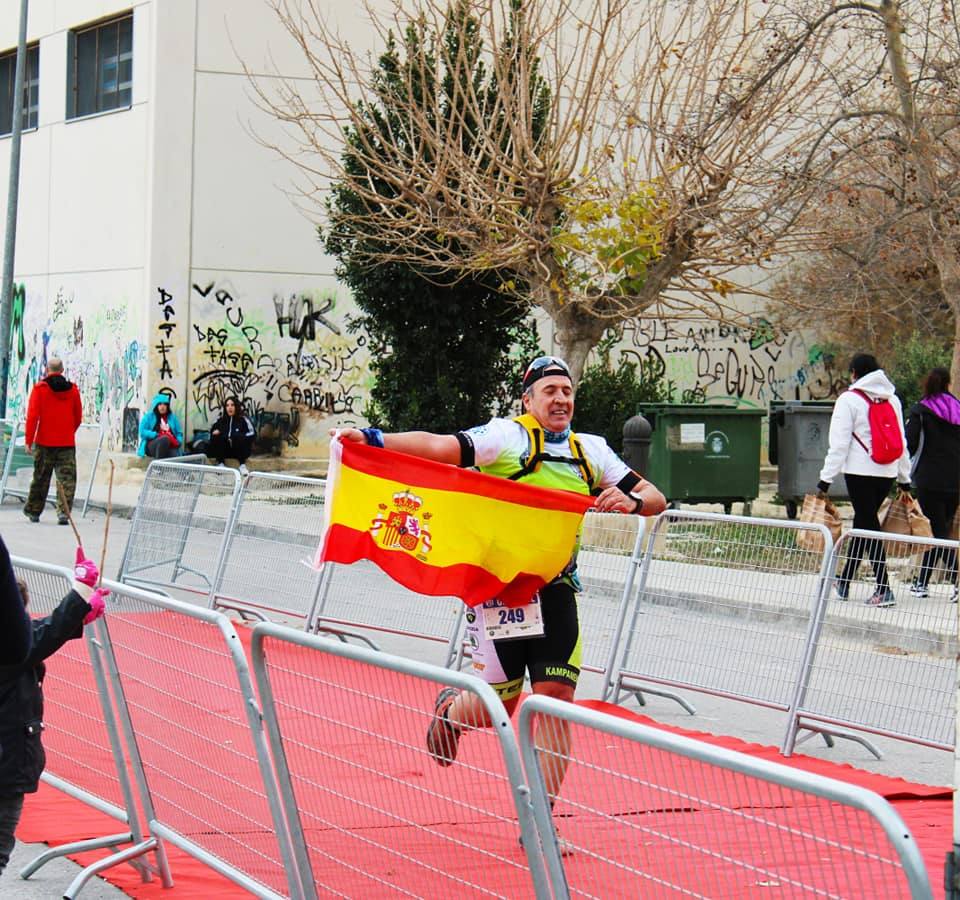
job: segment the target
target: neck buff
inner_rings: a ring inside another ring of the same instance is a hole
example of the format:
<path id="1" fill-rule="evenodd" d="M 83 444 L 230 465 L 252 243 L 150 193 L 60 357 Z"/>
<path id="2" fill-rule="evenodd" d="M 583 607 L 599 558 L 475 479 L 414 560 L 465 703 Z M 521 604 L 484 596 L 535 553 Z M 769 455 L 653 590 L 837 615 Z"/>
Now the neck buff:
<path id="1" fill-rule="evenodd" d="M 570 433 L 570 428 L 568 427 L 562 432 L 552 432 L 544 428 L 544 439 L 546 443 L 558 444 L 568 441 Z"/>

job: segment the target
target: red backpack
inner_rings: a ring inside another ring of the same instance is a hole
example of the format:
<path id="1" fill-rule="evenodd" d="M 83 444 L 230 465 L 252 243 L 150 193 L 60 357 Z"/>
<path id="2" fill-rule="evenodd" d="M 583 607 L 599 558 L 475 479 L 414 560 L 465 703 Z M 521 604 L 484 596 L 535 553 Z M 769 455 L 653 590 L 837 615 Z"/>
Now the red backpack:
<path id="1" fill-rule="evenodd" d="M 895 408 L 887 399 L 873 398 L 863 391 L 852 387 L 853 392 L 861 396 L 868 403 L 868 419 L 870 427 L 872 450 L 868 448 L 862 439 L 855 432 L 853 436 L 875 462 L 882 465 L 897 461 L 903 453 L 904 445 L 899 421 Z"/>

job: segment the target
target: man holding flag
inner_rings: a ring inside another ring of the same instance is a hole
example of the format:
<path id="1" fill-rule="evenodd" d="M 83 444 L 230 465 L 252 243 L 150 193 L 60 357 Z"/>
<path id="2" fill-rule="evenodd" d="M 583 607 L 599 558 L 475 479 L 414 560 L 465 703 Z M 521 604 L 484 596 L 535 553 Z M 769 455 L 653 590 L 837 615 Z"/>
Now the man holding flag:
<path id="1" fill-rule="evenodd" d="M 630 469 L 599 435 L 571 433 L 575 391 L 567 364 L 555 356 L 538 357 L 527 367 L 522 381 L 524 415 L 514 419 L 492 419 L 489 423 L 451 435 L 416 432 L 385 434 L 378 429 L 346 429 L 339 438 L 460 467 L 477 467 L 481 472 L 518 482 L 585 495 L 594 494 L 596 511 L 653 516 L 667 507 L 662 492 Z M 535 693 L 572 702 L 580 671 L 581 647 L 576 596 L 579 589 L 575 547 L 568 563 L 524 605 L 507 610 L 495 600 L 467 611 L 474 671 L 496 690 L 510 715 L 517 707 L 527 670 Z M 455 761 L 460 737 L 465 729 L 490 726 L 484 710 L 472 694 L 446 688 L 437 696 L 435 714 L 427 734 L 427 748 L 439 766 L 448 766 Z M 557 796 L 567 765 L 569 731 L 554 728 L 555 733 L 538 735 L 538 745 L 546 752 L 544 769 L 551 801 Z"/>

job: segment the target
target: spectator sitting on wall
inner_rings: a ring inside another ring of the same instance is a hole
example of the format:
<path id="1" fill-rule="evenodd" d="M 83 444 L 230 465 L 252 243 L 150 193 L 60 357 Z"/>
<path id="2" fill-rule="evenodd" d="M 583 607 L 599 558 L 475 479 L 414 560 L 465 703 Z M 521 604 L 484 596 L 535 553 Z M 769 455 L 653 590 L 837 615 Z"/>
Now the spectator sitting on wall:
<path id="1" fill-rule="evenodd" d="M 183 433 L 179 421 L 170 408 L 168 395 L 156 394 L 151 404 L 151 409 L 142 417 L 139 427 L 140 440 L 137 455 L 161 459 L 182 455 Z"/>
<path id="2" fill-rule="evenodd" d="M 226 458 L 238 460 L 240 473 L 246 475 L 248 471 L 245 463 L 251 453 L 256 434 L 252 421 L 244 413 L 241 401 L 235 397 L 231 397 L 226 400 L 222 416 L 211 427 L 211 436 L 206 452 L 209 457 L 216 459 L 219 466 L 224 466 Z"/>

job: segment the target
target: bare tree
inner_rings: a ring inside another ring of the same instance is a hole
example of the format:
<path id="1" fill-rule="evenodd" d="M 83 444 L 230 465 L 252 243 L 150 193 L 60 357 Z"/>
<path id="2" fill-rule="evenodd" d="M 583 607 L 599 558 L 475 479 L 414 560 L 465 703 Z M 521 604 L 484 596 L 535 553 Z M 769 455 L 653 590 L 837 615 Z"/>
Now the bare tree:
<path id="1" fill-rule="evenodd" d="M 368 4 L 363 15 L 382 47 L 401 37 L 408 75 L 387 85 L 377 77 L 377 62 L 354 50 L 325 19 L 318 0 L 270 0 L 310 68 L 314 81 L 254 81 L 262 103 L 293 135 L 293 147 L 276 146 L 303 174 L 301 199 L 321 217 L 330 183 L 344 184 L 364 202 L 354 221 L 358 234 L 391 234 L 392 246 L 371 254 L 370 265 L 396 260 L 452 277 L 496 271 L 504 291 L 521 293 L 551 316 L 561 351 L 578 375 L 590 350 L 610 324 L 640 314 L 738 319 L 738 294 L 757 292 L 757 267 L 769 267 L 776 251 L 804 244 L 797 200 L 809 187 L 801 172 L 825 109 L 835 106 L 837 70 L 823 63 L 832 26 L 828 21 L 793 35 L 794 15 L 741 0 L 644 0 L 450 0 L 418 0 L 412 16 L 398 0 L 385 13 Z M 481 91 L 455 77 L 457 116 L 440 114 L 444 99 L 435 72 L 471 71 L 474 61 L 463 56 L 470 40 L 448 40 L 451 26 L 478 30 L 495 91 Z M 402 114 L 370 130 L 363 98 L 383 99 L 384 90 Z M 544 83 L 550 92 L 548 121 L 535 136 L 533 100 Z"/>
<path id="2" fill-rule="evenodd" d="M 953 335 L 953 382 L 960 378 L 960 27 L 955 0 L 883 0 L 841 3 L 812 0 L 797 4 L 782 0 L 783 9 L 791 8 L 795 20 L 789 31 L 796 43 L 828 21 L 832 26 L 820 50 L 824 60 L 844 59 L 843 75 L 837 81 L 838 107 L 810 149 L 802 174 L 812 190 L 796 215 L 809 239 L 814 221 L 822 223 L 819 241 L 806 244 L 822 251 L 812 264 L 824 267 L 818 277 L 814 269 L 801 267 L 780 288 L 792 306 L 819 315 L 830 312 L 834 329 L 869 306 L 874 325 L 889 335 L 913 324 L 936 331 L 948 317 Z"/>

